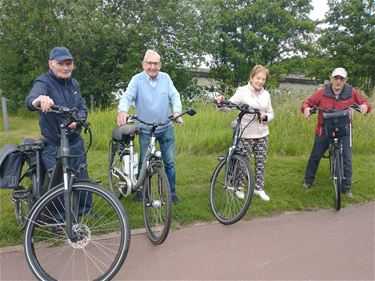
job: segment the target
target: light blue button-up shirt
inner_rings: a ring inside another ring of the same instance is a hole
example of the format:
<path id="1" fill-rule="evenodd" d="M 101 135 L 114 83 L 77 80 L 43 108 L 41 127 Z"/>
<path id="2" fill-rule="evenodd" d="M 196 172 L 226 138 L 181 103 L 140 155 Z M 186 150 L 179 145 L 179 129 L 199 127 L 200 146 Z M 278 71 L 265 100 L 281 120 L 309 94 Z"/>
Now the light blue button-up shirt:
<path id="1" fill-rule="evenodd" d="M 128 112 L 134 102 L 138 118 L 148 123 L 159 122 L 163 123 L 167 121 L 169 116 L 173 113 L 181 113 L 182 109 L 180 95 L 174 86 L 169 74 L 160 71 L 156 79 L 151 79 L 144 70 L 140 73 L 133 76 L 125 92 L 120 99 L 118 110 L 118 112 Z M 170 122 L 167 126 L 157 128 L 157 132 L 163 131 L 167 129 L 171 126 Z M 147 126 L 140 124 L 140 128 L 143 130 L 150 130 Z"/>

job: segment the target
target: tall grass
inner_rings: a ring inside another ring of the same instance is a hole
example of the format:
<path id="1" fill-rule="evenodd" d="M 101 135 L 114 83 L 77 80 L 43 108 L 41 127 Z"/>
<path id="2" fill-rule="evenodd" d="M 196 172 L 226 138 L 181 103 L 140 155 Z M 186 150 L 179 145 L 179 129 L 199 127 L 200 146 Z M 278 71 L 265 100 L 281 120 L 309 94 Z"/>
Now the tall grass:
<path id="1" fill-rule="evenodd" d="M 229 112 L 219 112 L 212 102 L 202 101 L 199 103 L 194 103 L 191 107 L 197 111 L 196 115 L 192 117 L 187 115 L 183 117 L 186 124 L 182 129 L 176 126 L 175 130 L 176 138 L 176 147 L 177 153 L 210 154 L 225 150 L 231 142 L 232 131 L 230 125 L 237 115 L 236 109 Z M 269 124 L 270 128 L 270 144 L 269 153 L 278 155 L 293 156 L 310 153 L 313 142 L 314 128 L 315 128 L 317 116 L 313 114 L 310 118 L 306 119 L 300 111 L 300 106 L 303 100 L 307 97 L 306 94 L 273 94 L 272 101 L 275 113 L 275 119 Z M 360 114 L 355 114 L 354 119 L 353 140 L 355 153 L 365 154 L 370 151 L 374 151 L 375 143 L 375 131 L 374 127 L 375 115 L 371 114 L 364 116 Z M 95 112 L 89 116 L 95 140 L 93 148 L 106 151 L 112 130 L 116 125 L 115 121 L 117 112 L 113 110 Z"/>
<path id="2" fill-rule="evenodd" d="M 314 186 L 311 190 L 304 190 L 301 185 L 307 160 L 312 147 L 316 115 L 306 120 L 299 109 L 301 103 L 308 95 L 296 93 L 292 94 L 272 94 L 272 101 L 276 117 L 270 124 L 270 143 L 266 173 L 266 188 L 271 197 L 271 202 L 264 202 L 255 197 L 246 218 L 288 210 L 300 210 L 320 208 L 333 208 L 333 191 L 328 169 L 328 161 L 321 161 Z M 217 156 L 225 152 L 231 143 L 232 131 L 230 124 L 237 115 L 236 109 L 229 112 L 218 112 L 211 101 L 201 101 L 190 105 L 198 112 L 194 117 L 184 116 L 186 126 L 182 128 L 175 126 L 176 140 L 177 188 L 182 204 L 173 207 L 173 228 L 192 222 L 214 220 L 209 207 L 209 192 L 210 178 L 217 163 Z M 354 119 L 353 156 L 353 199 L 343 198 L 343 206 L 375 199 L 375 113 L 364 116 L 356 114 Z M 88 114 L 93 134 L 93 145 L 88 156 L 89 173 L 92 178 L 101 180 L 104 187 L 108 187 L 107 170 L 107 162 L 108 145 L 112 131 L 116 124 L 116 110 L 101 110 Z M 38 119 L 36 113 L 27 113 L 21 110 L 18 116 L 10 116 L 10 131 L 4 132 L 3 119 L 0 119 L 0 148 L 6 143 L 18 144 L 25 136 L 39 137 Z M 0 246 L 18 244 L 22 242 L 22 234 L 19 230 L 14 215 L 11 200 L 11 190 L 0 190 Z M 128 214 L 132 228 L 143 227 L 142 206 L 132 201 L 132 196 L 122 200 Z M 374 104 L 374 96 L 370 102 Z"/>

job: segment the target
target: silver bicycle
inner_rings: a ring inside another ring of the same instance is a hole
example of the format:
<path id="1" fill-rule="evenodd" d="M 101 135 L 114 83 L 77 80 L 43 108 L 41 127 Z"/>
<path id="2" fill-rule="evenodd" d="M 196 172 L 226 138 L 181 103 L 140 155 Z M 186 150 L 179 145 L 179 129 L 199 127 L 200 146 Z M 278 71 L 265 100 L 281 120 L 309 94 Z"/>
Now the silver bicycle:
<path id="1" fill-rule="evenodd" d="M 118 198 L 129 196 L 132 192 L 143 191 L 143 212 L 146 230 L 149 238 L 153 244 L 160 244 L 164 242 L 168 235 L 171 221 L 171 192 L 168 179 L 163 167 L 161 152 L 157 149 L 155 132 L 158 127 L 168 124 L 170 120 L 174 121 L 185 114 L 192 116 L 197 113 L 192 109 L 188 109 L 176 117 L 170 116 L 166 122 L 161 123 L 157 122 L 153 123 L 148 123 L 141 120 L 135 115 L 129 115 L 125 126 L 114 128 L 109 147 L 109 166 L 108 175 L 110 188 Z M 136 135 L 140 133 L 136 123 L 137 121 L 150 127 L 150 141 L 139 171 L 138 170 L 138 155 L 134 149 L 134 140 Z"/>

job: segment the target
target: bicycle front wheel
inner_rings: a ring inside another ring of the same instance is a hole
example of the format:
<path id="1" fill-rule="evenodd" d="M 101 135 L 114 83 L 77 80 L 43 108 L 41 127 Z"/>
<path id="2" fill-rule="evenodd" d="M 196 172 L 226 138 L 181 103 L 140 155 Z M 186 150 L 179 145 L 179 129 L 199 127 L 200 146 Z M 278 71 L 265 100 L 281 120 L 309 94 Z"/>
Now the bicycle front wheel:
<path id="1" fill-rule="evenodd" d="M 171 191 L 167 176 L 161 167 L 154 165 L 151 168 L 151 173 L 146 176 L 144 184 L 143 209 L 145 225 L 149 238 L 153 244 L 157 245 L 163 243 L 167 237 L 169 232 L 171 221 Z"/>
<path id="2" fill-rule="evenodd" d="M 337 149 L 336 151 L 335 149 L 331 155 L 330 162 L 332 174 L 332 176 L 335 192 L 335 208 L 336 210 L 340 210 L 341 206 L 341 194 L 342 176 L 343 178 L 342 171 L 341 162 L 340 155 L 341 157 L 339 150 Z"/>
<path id="3" fill-rule="evenodd" d="M 243 217 L 250 205 L 254 189 L 254 179 L 253 181 L 249 160 L 238 154 L 234 154 L 228 163 L 227 159 L 224 159 L 220 162 L 214 172 L 211 180 L 210 191 L 210 204 L 214 215 L 219 222 L 226 225 L 235 223 Z"/>
<path id="4" fill-rule="evenodd" d="M 72 187 L 71 206 L 71 224 L 73 237 L 69 238 L 66 227 L 68 223 L 65 218 L 66 210 L 64 206 L 64 189 L 62 185 L 53 189 L 42 197 L 33 208 L 26 224 L 24 244 L 26 258 L 33 273 L 40 280 L 110 280 L 119 270 L 126 258 L 130 241 L 130 231 L 128 219 L 125 211 L 118 199 L 113 196 L 111 192 L 103 189 L 98 185 L 87 182 L 75 182 Z"/>

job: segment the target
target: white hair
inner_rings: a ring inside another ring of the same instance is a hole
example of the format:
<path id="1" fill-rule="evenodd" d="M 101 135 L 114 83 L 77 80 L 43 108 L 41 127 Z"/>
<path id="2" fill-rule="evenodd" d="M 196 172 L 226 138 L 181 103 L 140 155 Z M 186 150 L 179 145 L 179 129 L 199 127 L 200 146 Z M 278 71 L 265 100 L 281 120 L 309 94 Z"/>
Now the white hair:
<path id="1" fill-rule="evenodd" d="M 156 55 L 159 61 L 160 61 L 160 55 L 155 51 L 150 49 L 148 50 L 147 50 L 144 57 L 144 61 L 146 61 L 146 58 L 151 54 L 152 54 Z"/>

